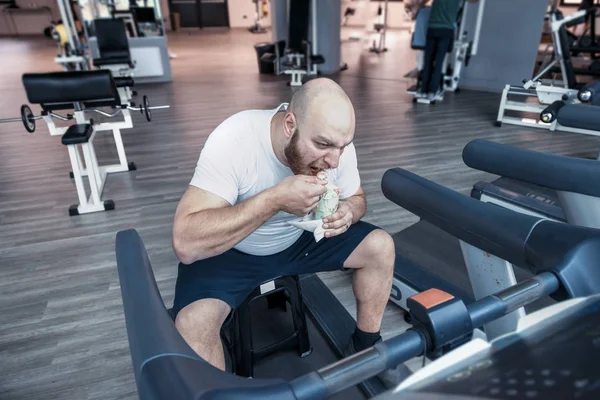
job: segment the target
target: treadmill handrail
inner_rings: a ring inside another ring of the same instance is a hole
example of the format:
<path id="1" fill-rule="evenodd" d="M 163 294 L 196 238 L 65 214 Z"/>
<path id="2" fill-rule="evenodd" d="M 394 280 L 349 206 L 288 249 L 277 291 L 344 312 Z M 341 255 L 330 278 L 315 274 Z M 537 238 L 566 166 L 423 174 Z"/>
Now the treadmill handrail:
<path id="1" fill-rule="evenodd" d="M 593 241 L 600 241 L 600 230 L 570 225 L 524 214 L 474 199 L 400 168 L 394 168 L 385 172 L 381 182 L 384 196 L 400 206 L 459 239 L 522 268 L 526 268 L 536 274 L 546 271 L 554 272 L 564 284 L 563 276 L 569 275 L 569 265 L 576 264 L 581 256 L 587 252 L 592 253 L 597 248 Z M 600 263 L 600 253 L 597 261 L 592 257 L 585 258 L 589 264 L 586 269 L 590 270 L 588 282 L 571 282 L 571 287 L 559 291 L 558 295 L 561 299 L 567 297 L 566 293 L 577 296 L 600 290 L 600 268 L 595 268 L 594 263 Z M 580 271 L 577 267 L 572 271 Z"/>
<path id="2" fill-rule="evenodd" d="M 158 399 L 160 394 L 168 393 L 168 399 L 178 399 L 201 398 L 203 394 L 211 393 L 211 398 L 218 398 L 218 393 L 222 391 L 230 393 L 223 397 L 233 400 L 238 399 L 252 399 L 263 400 L 268 392 L 281 399 L 294 399 L 289 382 L 279 379 L 250 380 L 217 369 L 199 357 L 178 332 L 173 321 L 166 308 L 159 292 L 146 249 L 138 233 L 133 228 L 116 233 L 116 258 L 127 330 L 134 373 L 140 399 Z M 193 371 L 194 379 L 178 379 L 176 384 L 164 378 L 180 373 L 174 366 L 183 365 Z M 237 395 L 228 391 L 233 388 L 248 391 Z M 259 390 L 267 386 L 267 390 Z"/>
<path id="3" fill-rule="evenodd" d="M 476 139 L 467 144 L 463 150 L 462 157 L 466 165 L 472 168 L 513 179 L 522 181 L 556 190 L 583 194 L 595 197 L 600 197 L 600 161 L 544 153 L 501 144 L 481 139 Z"/>

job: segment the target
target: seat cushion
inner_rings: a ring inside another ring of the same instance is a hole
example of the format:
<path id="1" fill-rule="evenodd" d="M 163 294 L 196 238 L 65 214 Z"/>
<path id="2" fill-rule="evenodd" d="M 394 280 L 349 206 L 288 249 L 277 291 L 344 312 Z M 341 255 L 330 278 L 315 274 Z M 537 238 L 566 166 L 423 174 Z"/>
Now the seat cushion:
<path id="1" fill-rule="evenodd" d="M 94 66 L 102 66 L 111 65 L 124 64 L 129 65 L 130 68 L 134 68 L 134 64 L 132 62 L 130 57 L 110 57 L 106 58 L 101 58 L 93 59 L 93 62 Z"/>
<path id="2" fill-rule="evenodd" d="M 76 124 L 70 126 L 62 137 L 62 145 L 72 145 L 84 143 L 88 142 L 93 132 L 93 126 L 90 124 Z"/>
<path id="3" fill-rule="evenodd" d="M 321 55 L 312 55 L 311 58 L 312 63 L 315 64 L 323 64 L 325 61 L 323 56 Z"/>
<path id="4" fill-rule="evenodd" d="M 134 86 L 134 82 L 133 78 L 129 76 L 130 77 L 117 77 L 113 78 L 117 87 L 132 87 Z"/>
<path id="5" fill-rule="evenodd" d="M 261 61 L 266 62 L 274 62 L 276 59 L 276 55 L 272 53 L 264 53 L 260 58 Z"/>

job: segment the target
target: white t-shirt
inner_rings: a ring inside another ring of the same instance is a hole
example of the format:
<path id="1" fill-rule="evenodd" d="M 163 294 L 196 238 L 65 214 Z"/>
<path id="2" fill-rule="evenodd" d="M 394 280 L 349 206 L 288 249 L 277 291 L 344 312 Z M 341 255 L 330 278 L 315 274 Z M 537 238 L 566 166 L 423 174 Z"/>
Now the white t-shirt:
<path id="1" fill-rule="evenodd" d="M 278 111 L 288 109 L 285 103 L 272 110 L 249 110 L 240 112 L 228 118 L 217 127 L 208 138 L 202 150 L 190 185 L 203 189 L 221 197 L 232 205 L 245 200 L 275 185 L 293 173 L 290 168 L 281 163 L 273 151 L 270 131 L 271 119 Z M 300 237 L 303 231 L 288 224 L 289 221 L 298 221 L 303 218 L 284 212 L 279 212 L 234 247 L 238 250 L 253 255 L 271 255 L 287 249 Z M 329 171 L 329 180 L 340 188 L 340 198 L 346 198 L 355 194 L 360 186 L 355 147 L 351 143 L 342 154 L 338 167 Z"/>

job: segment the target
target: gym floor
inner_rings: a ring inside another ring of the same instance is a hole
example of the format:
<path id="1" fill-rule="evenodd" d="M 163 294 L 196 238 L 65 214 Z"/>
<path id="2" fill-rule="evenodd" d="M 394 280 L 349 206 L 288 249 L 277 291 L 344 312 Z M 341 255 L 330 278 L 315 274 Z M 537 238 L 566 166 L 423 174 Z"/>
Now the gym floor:
<path id="1" fill-rule="evenodd" d="M 136 393 L 122 309 L 114 249 L 115 234 L 121 229 L 136 228 L 145 241 L 160 289 L 167 305 L 172 303 L 177 264 L 171 245 L 171 230 L 175 208 L 190 179 L 202 146 L 212 129 L 231 114 L 247 108 L 273 108 L 289 99 L 293 89 L 286 85 L 287 77 L 259 76 L 253 44 L 269 40 L 270 35 L 253 35 L 244 30 L 171 34 L 168 39 L 170 51 L 178 57 L 172 60 L 173 83 L 137 87 L 139 95 L 148 94 L 151 105 L 170 104 L 171 109 L 154 111 L 151 124 L 141 114 L 134 114 L 134 129 L 121 131 L 129 161 L 135 161 L 139 170 L 109 176 L 103 195 L 117 204 L 115 211 L 68 217 L 68 206 L 77 202 L 74 185 L 69 178 L 70 166 L 66 150 L 57 137 L 51 137 L 41 120 L 34 135 L 26 134 L 20 123 L 0 124 L 0 360 L 0 399 L 136 399 Z M 382 197 L 379 179 L 388 168 L 400 166 L 467 195 L 475 181 L 494 177 L 465 167 L 460 156 L 463 146 L 472 139 L 481 138 L 557 154 L 594 157 L 600 148 L 600 142 L 592 137 L 507 126 L 494 128 L 500 93 L 462 91 L 433 106 L 415 105 L 405 90 L 412 82 L 402 77 L 415 65 L 406 30 L 388 34 L 388 52 L 378 56 L 365 50 L 362 42 L 342 42 L 342 57 L 350 69 L 332 77 L 346 89 L 356 108 L 357 121 L 355 141 L 364 188 L 368 199 L 368 212 L 364 219 L 393 234 L 417 221 L 415 217 Z M 43 38 L 2 38 L 3 67 L 0 73 L 0 118 L 18 117 L 20 104 L 28 103 L 21 83 L 21 73 L 61 70 L 53 61 L 56 52 L 55 41 Z M 320 276 L 354 316 L 354 303 L 349 274 L 331 273 Z M 406 329 L 401 310 L 390 302 L 385 314 L 382 332 L 386 338 Z M 111 135 L 101 134 L 94 140 L 100 162 L 117 160 Z M 40 107 L 31 107 L 37 115 Z"/>

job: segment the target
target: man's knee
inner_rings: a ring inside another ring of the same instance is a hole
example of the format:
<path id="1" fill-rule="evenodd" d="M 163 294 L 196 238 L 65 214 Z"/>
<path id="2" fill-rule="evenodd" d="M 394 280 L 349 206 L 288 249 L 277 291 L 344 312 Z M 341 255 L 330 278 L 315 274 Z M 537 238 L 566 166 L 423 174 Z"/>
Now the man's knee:
<path id="1" fill-rule="evenodd" d="M 175 326 L 182 336 L 189 339 L 201 339 L 218 338 L 221 327 L 228 315 L 231 309 L 225 302 L 215 299 L 201 299 L 184 307 L 177 315 L 175 321 Z"/>
<path id="2" fill-rule="evenodd" d="M 391 269 L 394 265 L 395 257 L 395 248 L 393 239 L 388 233 L 381 229 L 376 229 L 369 233 L 363 240 L 351 255 L 347 261 L 347 267 L 352 268 L 359 268 L 365 266 L 374 266 Z"/>
<path id="3" fill-rule="evenodd" d="M 366 243 L 366 250 L 367 254 L 375 259 L 383 261 L 387 264 L 393 265 L 395 257 L 395 247 L 393 239 L 387 232 L 381 229 L 376 229 L 369 234 L 365 239 Z"/>

